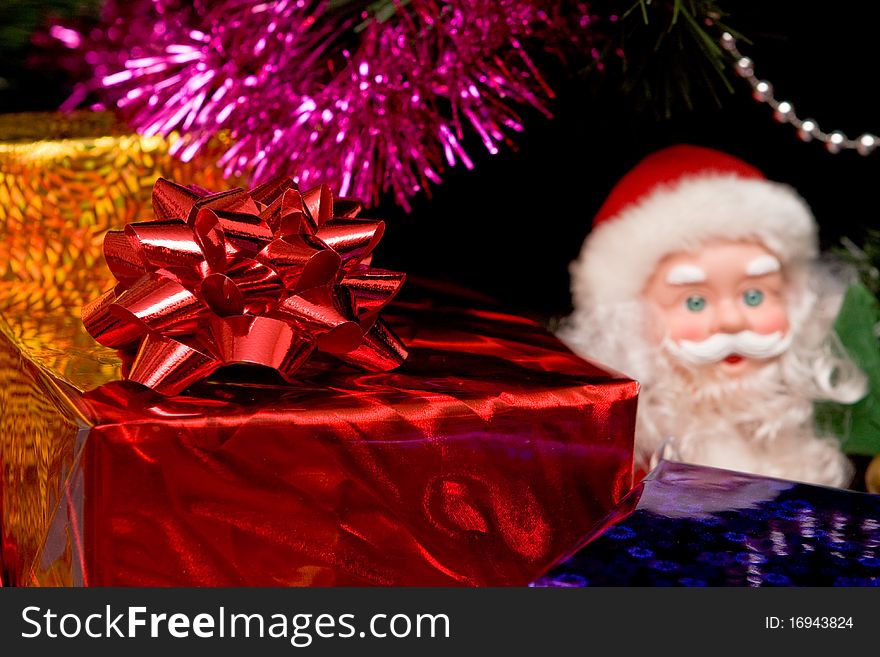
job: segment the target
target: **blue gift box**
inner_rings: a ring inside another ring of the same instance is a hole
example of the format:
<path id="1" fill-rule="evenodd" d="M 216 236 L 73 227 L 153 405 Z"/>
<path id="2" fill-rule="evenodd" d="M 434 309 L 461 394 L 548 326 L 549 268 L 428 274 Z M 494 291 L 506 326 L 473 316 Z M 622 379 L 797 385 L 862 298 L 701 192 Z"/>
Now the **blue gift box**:
<path id="1" fill-rule="evenodd" d="M 880 496 L 822 487 L 687 464 L 664 461 L 570 552 L 531 585 L 543 587 L 627 586 L 880 586 Z"/>

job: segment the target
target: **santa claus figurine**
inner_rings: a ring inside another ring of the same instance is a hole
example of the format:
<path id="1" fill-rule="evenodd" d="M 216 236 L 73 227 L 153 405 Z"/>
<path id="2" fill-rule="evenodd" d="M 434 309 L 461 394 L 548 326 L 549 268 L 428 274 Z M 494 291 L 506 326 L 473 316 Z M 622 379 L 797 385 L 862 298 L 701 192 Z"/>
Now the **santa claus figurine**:
<path id="1" fill-rule="evenodd" d="M 814 424 L 813 403 L 822 399 L 853 404 L 866 394 L 866 378 L 840 347 L 832 329 L 848 281 L 818 260 L 817 225 L 805 201 L 791 187 L 767 180 L 759 170 L 730 155 L 702 147 L 676 146 L 649 155 L 620 181 L 599 211 L 579 257 L 571 266 L 574 313 L 561 326 L 560 335 L 576 352 L 620 370 L 641 383 L 636 435 L 636 465 L 647 471 L 659 457 L 825 485 L 843 486 L 850 482 L 851 468 L 835 437 L 821 434 Z"/>

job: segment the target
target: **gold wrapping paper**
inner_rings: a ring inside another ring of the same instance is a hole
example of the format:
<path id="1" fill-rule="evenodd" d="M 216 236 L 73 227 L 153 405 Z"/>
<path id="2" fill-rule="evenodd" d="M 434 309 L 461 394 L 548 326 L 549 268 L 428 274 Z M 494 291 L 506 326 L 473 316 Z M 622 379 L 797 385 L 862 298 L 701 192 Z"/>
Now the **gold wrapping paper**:
<path id="1" fill-rule="evenodd" d="M 106 230 L 152 215 L 149 205 L 152 186 L 159 176 L 197 184 L 212 190 L 220 190 L 232 185 L 212 166 L 199 162 L 181 163 L 168 153 L 170 142 L 158 137 L 144 137 L 131 133 L 109 113 L 80 112 L 68 115 L 50 114 L 20 114 L 0 115 L 0 280 L 19 282 L 54 282 L 53 289 L 79 296 L 101 291 L 112 279 L 104 266 L 100 247 Z"/>
<path id="2" fill-rule="evenodd" d="M 84 424 L 63 401 L 64 396 L 48 397 L 38 390 L 69 386 L 77 388 L 118 377 L 119 361 L 114 352 L 97 344 L 79 328 L 81 304 L 112 286 L 113 279 L 103 260 L 102 245 L 105 231 L 152 215 L 150 200 L 153 183 L 160 176 L 219 190 L 238 185 L 240 181 L 227 181 L 211 163 L 211 150 L 200 160 L 182 164 L 167 152 L 173 140 L 135 135 L 109 113 L 79 112 L 67 115 L 49 113 L 0 115 L 0 464 L 3 478 L 0 487 L 0 511 L 3 531 L 0 540 L 0 584 L 13 585 L 30 580 L 39 567 L 33 560 L 45 540 L 51 511 L 58 504 L 64 481 L 77 457 L 77 436 Z M 65 541 L 56 539 L 58 552 L 66 551 Z M 14 443 L 13 436 L 27 435 L 27 441 Z M 46 583 L 59 583 L 44 574 Z M 39 489 L 26 483 L 40 482 Z"/>

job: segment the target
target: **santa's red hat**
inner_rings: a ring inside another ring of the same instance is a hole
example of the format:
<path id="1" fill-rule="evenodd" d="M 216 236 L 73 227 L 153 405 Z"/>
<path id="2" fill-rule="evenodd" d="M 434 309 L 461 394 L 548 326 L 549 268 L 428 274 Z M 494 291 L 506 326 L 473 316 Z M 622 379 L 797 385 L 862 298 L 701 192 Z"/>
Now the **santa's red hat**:
<path id="1" fill-rule="evenodd" d="M 679 145 L 649 155 L 619 181 L 594 219 L 593 229 L 585 242 L 579 258 L 570 266 L 575 308 L 590 304 L 632 300 L 638 297 L 661 259 L 670 253 L 693 250 L 713 239 L 756 240 L 775 254 L 784 265 L 813 258 L 818 252 L 817 225 L 806 202 L 789 186 L 767 180 L 758 169 L 730 155 L 708 148 Z"/>

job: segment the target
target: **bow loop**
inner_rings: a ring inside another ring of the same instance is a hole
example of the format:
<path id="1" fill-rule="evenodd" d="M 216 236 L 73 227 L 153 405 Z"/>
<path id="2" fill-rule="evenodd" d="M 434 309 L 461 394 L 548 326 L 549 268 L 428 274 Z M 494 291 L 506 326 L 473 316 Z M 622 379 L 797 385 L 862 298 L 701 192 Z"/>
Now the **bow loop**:
<path id="1" fill-rule="evenodd" d="M 206 257 L 189 226 L 179 218 L 170 220 L 132 223 L 125 226 L 125 233 L 131 242 L 137 245 L 137 249 L 145 262 L 153 269 L 168 267 L 195 267 Z"/>
<path id="2" fill-rule="evenodd" d="M 138 241 L 123 230 L 111 230 L 106 233 L 103 246 L 104 256 L 109 269 L 116 279 L 121 282 L 131 282 L 143 275 L 144 271 L 150 268 L 140 249 Z"/>
<path id="3" fill-rule="evenodd" d="M 317 237 L 340 255 L 344 264 L 350 267 L 356 265 L 369 256 L 378 244 L 384 234 L 385 226 L 383 221 L 359 219 L 340 219 L 322 226 L 317 233 Z"/>

